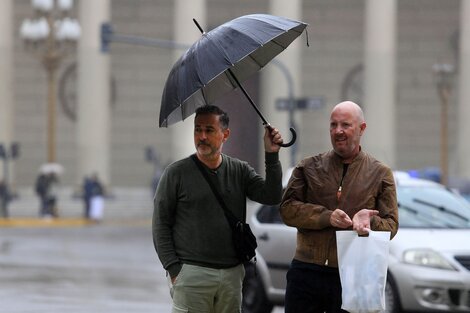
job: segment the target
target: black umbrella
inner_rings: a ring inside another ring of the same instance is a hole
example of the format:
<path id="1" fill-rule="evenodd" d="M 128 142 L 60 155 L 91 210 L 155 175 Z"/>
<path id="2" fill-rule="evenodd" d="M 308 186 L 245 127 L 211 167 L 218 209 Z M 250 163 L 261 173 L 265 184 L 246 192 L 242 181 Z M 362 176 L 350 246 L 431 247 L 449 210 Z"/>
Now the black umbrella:
<path id="1" fill-rule="evenodd" d="M 256 105 L 240 83 L 254 74 L 285 49 L 303 32 L 308 24 L 302 22 L 266 14 L 254 14 L 240 17 L 225 23 L 206 33 L 202 29 L 194 19 L 203 36 L 189 48 L 177 61 L 170 72 L 163 91 L 159 121 L 159 127 L 166 127 L 184 119 L 194 113 L 197 107 L 212 103 L 223 95 L 236 88 L 240 88 L 263 121 L 263 125 L 270 126 Z M 296 136 L 295 130 L 291 128 L 293 138 L 291 142 L 281 146 L 290 146 L 295 142 Z"/>

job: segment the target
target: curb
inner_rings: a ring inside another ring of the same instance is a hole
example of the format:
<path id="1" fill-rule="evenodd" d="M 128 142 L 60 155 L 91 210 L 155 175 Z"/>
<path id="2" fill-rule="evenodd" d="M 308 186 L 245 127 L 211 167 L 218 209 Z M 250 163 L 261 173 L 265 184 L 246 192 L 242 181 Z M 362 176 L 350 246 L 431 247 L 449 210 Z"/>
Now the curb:
<path id="1" fill-rule="evenodd" d="M 96 222 L 82 218 L 0 218 L 0 227 L 60 227 L 83 226 L 87 225 L 96 224 Z"/>
<path id="2" fill-rule="evenodd" d="M 135 219 L 114 219 L 110 220 L 102 221 L 91 220 L 83 218 L 0 218 L 0 228 L 5 227 L 74 227 L 79 227 L 93 225 L 99 225 L 103 224 L 108 225 L 135 226 L 151 226 L 151 218 Z"/>

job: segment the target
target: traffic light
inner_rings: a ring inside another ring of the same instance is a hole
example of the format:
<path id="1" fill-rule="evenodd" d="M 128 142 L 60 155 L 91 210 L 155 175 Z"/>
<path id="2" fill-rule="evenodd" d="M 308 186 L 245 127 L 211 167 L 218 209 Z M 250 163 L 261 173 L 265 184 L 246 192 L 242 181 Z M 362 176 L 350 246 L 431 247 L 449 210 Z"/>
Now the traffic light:
<path id="1" fill-rule="evenodd" d="M 102 23 L 101 26 L 101 51 L 105 53 L 108 52 L 109 52 L 109 45 L 111 41 L 113 35 L 113 31 L 112 26 L 110 23 Z"/>
<path id="2" fill-rule="evenodd" d="M 8 147 L 6 145 L 2 144 L 0 144 L 0 159 L 10 159 L 8 158 L 14 159 L 19 157 L 20 153 L 20 146 L 18 142 L 13 142 L 10 147 L 10 151 L 8 151 Z"/>

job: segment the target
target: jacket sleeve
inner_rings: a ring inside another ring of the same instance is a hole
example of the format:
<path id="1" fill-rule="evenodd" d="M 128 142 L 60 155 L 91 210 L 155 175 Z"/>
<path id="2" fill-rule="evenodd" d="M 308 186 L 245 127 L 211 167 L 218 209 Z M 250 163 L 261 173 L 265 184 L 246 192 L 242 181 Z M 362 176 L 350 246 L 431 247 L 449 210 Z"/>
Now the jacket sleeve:
<path id="1" fill-rule="evenodd" d="M 332 211 L 324 206 L 307 202 L 305 193 L 307 189 L 307 182 L 303 172 L 303 168 L 300 164 L 293 171 L 287 187 L 281 200 L 280 213 L 283 220 L 286 225 L 299 228 L 320 230 L 331 226 L 330 222 L 330 218 Z"/>
<path id="2" fill-rule="evenodd" d="M 391 239 L 395 236 L 398 230 L 399 223 L 398 220 L 398 208 L 397 201 L 396 188 L 394 179 L 393 174 L 391 170 L 387 168 L 387 169 L 381 183 L 381 189 L 376 202 L 376 208 L 379 212 L 379 216 L 373 216 L 371 219 L 371 227 L 373 230 L 384 231 L 391 231 Z"/>
<path id="3" fill-rule="evenodd" d="M 182 266 L 176 253 L 173 239 L 172 230 L 175 218 L 175 214 L 177 194 L 177 186 L 175 177 L 169 174 L 169 168 L 166 168 L 159 182 L 154 199 L 154 209 L 152 223 L 152 230 L 154 246 L 158 256 L 163 266 L 169 273 L 171 277 L 176 277 Z"/>

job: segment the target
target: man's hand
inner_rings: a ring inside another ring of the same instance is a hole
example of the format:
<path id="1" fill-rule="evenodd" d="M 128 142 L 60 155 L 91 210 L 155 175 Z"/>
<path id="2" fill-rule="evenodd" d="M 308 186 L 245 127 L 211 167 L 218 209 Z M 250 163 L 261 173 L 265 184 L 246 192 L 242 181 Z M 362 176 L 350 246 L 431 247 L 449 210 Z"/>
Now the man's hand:
<path id="1" fill-rule="evenodd" d="M 349 216 L 343 211 L 339 209 L 335 209 L 332 213 L 330 217 L 330 224 L 335 227 L 344 229 L 349 227 L 354 224 L 353 223 Z"/>
<path id="2" fill-rule="evenodd" d="M 353 230 L 356 230 L 359 235 L 366 235 L 369 233 L 367 232 L 371 230 L 370 224 L 370 220 L 372 216 L 378 215 L 379 212 L 376 210 L 362 209 L 354 215 L 352 222 L 353 224 Z"/>
<path id="3" fill-rule="evenodd" d="M 283 142 L 282 136 L 278 130 L 269 125 L 266 125 L 265 128 L 264 143 L 265 151 L 268 152 L 277 152 L 281 149 L 280 148 L 279 144 L 282 144 Z"/>

